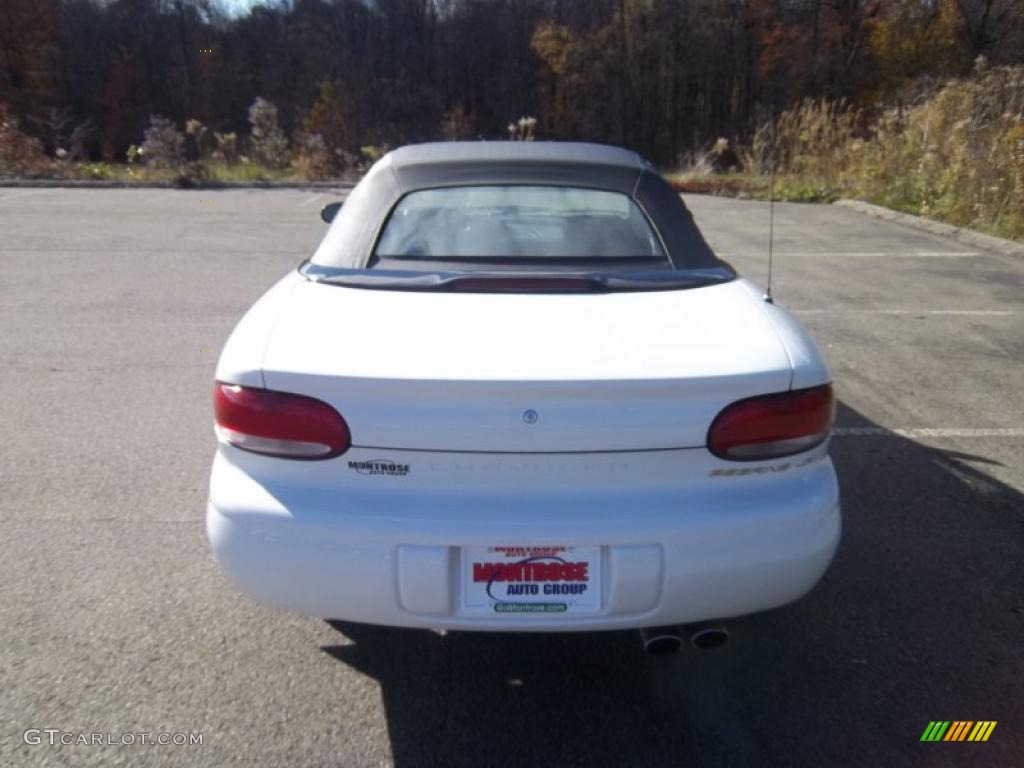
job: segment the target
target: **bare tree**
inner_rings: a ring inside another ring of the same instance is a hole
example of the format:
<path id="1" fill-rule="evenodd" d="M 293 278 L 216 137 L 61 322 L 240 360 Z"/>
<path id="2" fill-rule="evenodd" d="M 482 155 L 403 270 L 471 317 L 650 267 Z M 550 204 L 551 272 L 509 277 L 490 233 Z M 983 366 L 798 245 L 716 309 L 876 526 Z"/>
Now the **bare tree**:
<path id="1" fill-rule="evenodd" d="M 41 114 L 27 116 L 27 120 L 33 125 L 49 150 L 61 159 L 74 160 L 84 159 L 84 142 L 96 132 L 96 122 L 91 116 L 80 121 L 69 108 L 59 109 L 52 107 Z"/>
<path id="2" fill-rule="evenodd" d="M 988 55 L 1004 41 L 1015 39 L 1019 41 L 1024 23 L 1024 4 L 1019 0 L 956 0 L 971 48 L 972 57 L 984 54 Z"/>

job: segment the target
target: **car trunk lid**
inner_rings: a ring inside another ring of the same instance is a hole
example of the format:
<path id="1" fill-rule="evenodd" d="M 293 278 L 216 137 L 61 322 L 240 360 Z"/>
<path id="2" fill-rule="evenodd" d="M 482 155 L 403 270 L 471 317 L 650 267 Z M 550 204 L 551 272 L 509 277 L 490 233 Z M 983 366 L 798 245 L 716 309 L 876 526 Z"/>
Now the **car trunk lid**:
<path id="1" fill-rule="evenodd" d="M 267 388 L 304 394 L 326 401 L 341 412 L 351 429 L 354 446 L 397 449 L 530 453 L 645 450 L 704 446 L 711 420 L 725 405 L 740 398 L 789 389 L 792 374 L 789 357 L 749 285 L 737 281 L 690 290 L 567 295 L 449 293 L 371 290 L 308 282 L 293 289 L 269 337 L 262 364 Z"/>

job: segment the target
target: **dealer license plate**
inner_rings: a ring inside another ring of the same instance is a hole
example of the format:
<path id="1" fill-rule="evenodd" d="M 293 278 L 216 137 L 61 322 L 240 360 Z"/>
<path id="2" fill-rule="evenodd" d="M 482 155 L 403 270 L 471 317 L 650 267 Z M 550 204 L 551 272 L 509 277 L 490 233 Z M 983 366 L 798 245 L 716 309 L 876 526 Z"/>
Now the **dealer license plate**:
<path id="1" fill-rule="evenodd" d="M 462 547 L 463 608 L 468 611 L 498 615 L 560 615 L 593 612 L 600 608 L 601 576 L 601 547 L 547 546 L 512 546 Z"/>

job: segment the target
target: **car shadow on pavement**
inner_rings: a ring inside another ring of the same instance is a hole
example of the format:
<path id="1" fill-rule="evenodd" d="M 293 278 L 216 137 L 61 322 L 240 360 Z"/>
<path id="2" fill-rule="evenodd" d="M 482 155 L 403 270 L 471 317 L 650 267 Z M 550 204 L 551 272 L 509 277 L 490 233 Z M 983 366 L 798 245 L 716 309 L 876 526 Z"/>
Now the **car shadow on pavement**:
<path id="1" fill-rule="evenodd" d="M 329 655 L 380 682 L 395 766 L 586 765 L 641 766 L 806 766 L 1019 764 L 1024 752 L 1024 656 L 1020 651 L 1024 628 L 1024 495 L 982 472 L 992 459 L 940 450 L 891 434 L 834 437 L 831 450 L 841 481 L 845 532 L 834 566 L 811 594 L 791 606 L 729 622 L 733 640 L 725 648 L 708 652 L 689 648 L 669 659 L 645 656 L 636 631 L 553 635 L 414 632 L 331 621 L 351 642 L 322 648 Z M 1000 721 L 987 744 L 921 744 L 924 727 L 933 719 Z M 839 427 L 876 427 L 858 413 L 840 404 Z"/>

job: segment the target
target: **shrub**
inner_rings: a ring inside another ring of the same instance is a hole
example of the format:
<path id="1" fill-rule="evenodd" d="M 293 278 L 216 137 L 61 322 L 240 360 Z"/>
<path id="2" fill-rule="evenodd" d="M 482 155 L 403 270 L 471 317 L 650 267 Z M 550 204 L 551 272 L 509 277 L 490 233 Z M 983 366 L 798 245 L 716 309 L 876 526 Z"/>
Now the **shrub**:
<path id="1" fill-rule="evenodd" d="M 186 121 L 186 154 L 191 161 L 203 161 L 211 157 L 217 148 L 217 144 L 213 132 L 198 120 L 193 118 Z"/>
<path id="2" fill-rule="evenodd" d="M 525 116 L 509 124 L 507 128 L 510 140 L 519 141 L 533 141 L 535 137 L 535 131 L 537 123 L 537 118 Z"/>
<path id="3" fill-rule="evenodd" d="M 212 154 L 213 159 L 232 165 L 239 161 L 238 140 L 237 134 L 233 132 L 223 134 L 218 132 L 214 132 L 215 148 Z"/>
<path id="4" fill-rule="evenodd" d="M 702 150 L 680 154 L 677 160 L 678 175 L 691 179 L 712 174 L 739 170 L 741 166 L 740 158 L 728 138 L 720 137 L 706 151 Z"/>
<path id="5" fill-rule="evenodd" d="M 441 132 L 443 139 L 450 141 L 471 139 L 475 132 L 475 119 L 472 113 L 467 112 L 460 104 L 455 104 L 444 113 L 441 124 Z"/>
<path id="6" fill-rule="evenodd" d="M 53 170 L 54 163 L 46 156 L 41 141 L 22 132 L 15 117 L 11 114 L 6 104 L 0 102 L 0 173 L 24 175 L 31 175 Z"/>
<path id="7" fill-rule="evenodd" d="M 317 87 L 317 97 L 302 121 L 302 131 L 306 136 L 319 135 L 331 157 L 330 163 L 331 173 L 336 174 L 359 165 L 360 156 L 358 139 L 361 133 L 358 113 L 349 90 L 342 80 L 322 80 Z"/>
<path id="8" fill-rule="evenodd" d="M 363 160 L 370 164 L 377 162 L 388 150 L 384 147 L 373 145 L 368 145 L 360 147 L 360 155 Z"/>
<path id="9" fill-rule="evenodd" d="M 93 180 L 107 180 L 113 177 L 113 173 L 109 164 L 100 162 L 102 163 L 92 163 L 86 164 L 82 167 L 81 171 L 86 178 Z"/>
<path id="10" fill-rule="evenodd" d="M 289 162 L 288 141 L 278 124 L 278 112 L 276 106 L 261 97 L 257 97 L 249 108 L 248 117 L 251 127 L 251 141 L 253 158 L 258 162 L 273 168 L 284 168 Z"/>
<path id="11" fill-rule="evenodd" d="M 173 180 L 176 186 L 183 188 L 188 188 L 200 186 L 207 182 L 210 177 L 210 169 L 204 162 L 189 160 L 178 168 Z"/>
<path id="12" fill-rule="evenodd" d="M 159 168 L 175 167 L 183 161 L 185 148 L 185 137 L 174 125 L 170 120 L 153 114 L 150 118 L 150 126 L 145 132 L 144 140 L 138 154 L 148 165 Z"/>
<path id="13" fill-rule="evenodd" d="M 59 160 L 68 161 L 82 160 L 87 156 L 83 144 L 97 131 L 93 118 L 78 119 L 73 110 L 66 108 L 61 109 L 51 107 L 36 114 L 27 116 L 27 120 L 34 126 L 36 134 L 42 139 L 44 148 L 52 152 Z"/>
<path id="14" fill-rule="evenodd" d="M 296 164 L 302 175 L 309 179 L 324 179 L 329 178 L 335 173 L 335 161 L 332 153 L 322 135 L 318 133 L 301 135 L 298 143 L 299 145 Z"/>

